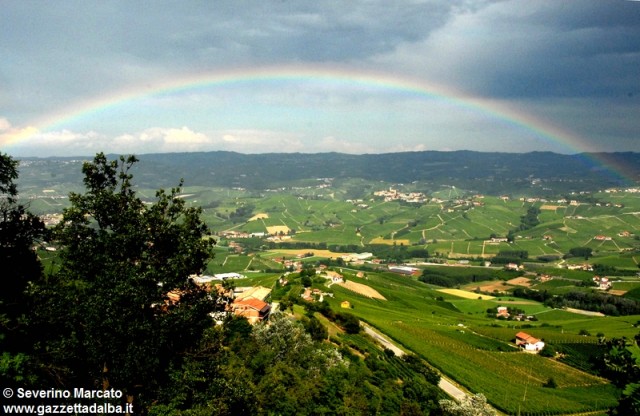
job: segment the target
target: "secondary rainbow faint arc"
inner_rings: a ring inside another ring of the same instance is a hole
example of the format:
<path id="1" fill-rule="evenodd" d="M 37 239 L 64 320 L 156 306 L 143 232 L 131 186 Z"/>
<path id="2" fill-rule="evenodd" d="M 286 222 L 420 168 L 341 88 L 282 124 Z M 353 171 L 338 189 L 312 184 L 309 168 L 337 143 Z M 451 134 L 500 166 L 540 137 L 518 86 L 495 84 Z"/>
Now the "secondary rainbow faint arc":
<path id="1" fill-rule="evenodd" d="M 219 87 L 236 83 L 284 81 L 344 83 L 346 85 L 361 86 L 413 95 L 428 99 L 436 99 L 468 111 L 487 116 L 512 128 L 521 129 L 563 149 L 563 153 L 578 153 L 587 151 L 579 137 L 525 113 L 517 112 L 500 103 L 466 95 L 451 88 L 437 85 L 420 80 L 375 72 L 346 69 L 302 67 L 270 67 L 264 68 L 237 70 L 199 74 L 181 78 L 165 80 L 150 84 L 121 90 L 113 94 L 103 96 L 68 107 L 59 112 L 47 115 L 35 122 L 35 127 L 29 127 L 10 137 L 5 143 L 10 146 L 25 141 L 43 131 L 54 130 L 83 117 L 140 99 L 198 89 Z"/>

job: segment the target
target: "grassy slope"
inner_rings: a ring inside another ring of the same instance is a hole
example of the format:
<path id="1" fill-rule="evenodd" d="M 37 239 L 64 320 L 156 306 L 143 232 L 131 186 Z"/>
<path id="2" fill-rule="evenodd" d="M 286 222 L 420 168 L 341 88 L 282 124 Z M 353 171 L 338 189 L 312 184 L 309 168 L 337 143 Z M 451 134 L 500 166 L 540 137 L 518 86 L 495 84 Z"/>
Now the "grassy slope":
<path id="1" fill-rule="evenodd" d="M 435 300 L 441 294 L 409 278 L 386 274 L 368 273 L 369 280 L 357 281 L 371 285 L 387 297 L 387 301 L 370 300 L 337 287 L 331 287 L 337 296 L 331 302 L 337 307 L 337 303 L 347 298 L 354 306 L 352 312 L 380 329 L 408 348 L 418 353 L 441 370 L 474 391 L 484 393 L 494 405 L 510 413 L 551 411 L 568 413 L 606 407 L 615 404 L 615 389 L 603 380 L 547 358 L 516 352 L 511 343 L 521 324 L 501 323 L 485 317 L 486 307 L 500 305 L 501 301 L 452 299 L 451 295 L 445 295 L 445 301 Z M 635 329 L 629 324 L 639 317 L 613 318 L 594 318 L 558 311 L 551 311 L 538 304 L 517 306 L 531 313 L 537 313 L 540 321 L 525 330 L 554 342 L 597 342 L 596 338 L 578 336 L 579 329 L 586 329 L 594 333 L 605 324 L 607 336 L 633 336 Z M 541 386 L 552 376 L 559 385 L 559 389 L 548 389 Z M 496 328 L 490 325 L 502 325 Z M 523 402 L 525 388 L 527 392 Z"/>

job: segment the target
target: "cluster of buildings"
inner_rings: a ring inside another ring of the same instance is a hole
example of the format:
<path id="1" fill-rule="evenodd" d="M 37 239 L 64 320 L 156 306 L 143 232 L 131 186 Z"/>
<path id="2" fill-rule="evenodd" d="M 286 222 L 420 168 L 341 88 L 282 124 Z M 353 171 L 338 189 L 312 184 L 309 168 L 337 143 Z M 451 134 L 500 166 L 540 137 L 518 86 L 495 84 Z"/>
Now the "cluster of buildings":
<path id="1" fill-rule="evenodd" d="M 391 188 L 387 190 L 378 191 L 374 192 L 374 196 L 383 197 L 385 202 L 396 201 L 403 201 L 413 203 L 424 203 L 428 201 L 428 198 L 422 193 L 418 192 L 404 193 Z"/>
<path id="2" fill-rule="evenodd" d="M 38 218 L 43 222 L 45 226 L 50 227 L 54 226 L 58 224 L 62 221 L 63 215 L 58 213 L 54 214 L 46 214 L 42 215 Z"/>
<path id="3" fill-rule="evenodd" d="M 270 299 L 271 293 L 271 289 L 262 286 L 252 287 L 237 287 L 233 289 L 226 289 L 221 282 L 231 279 L 240 279 L 246 277 L 238 273 L 223 273 L 212 276 L 204 275 L 193 275 L 189 277 L 197 284 L 202 285 L 210 292 L 214 290 L 221 296 L 219 303 L 221 307 L 220 311 L 212 313 L 211 315 L 217 323 L 222 323 L 225 317 L 231 314 L 244 317 L 252 324 L 254 324 L 268 319 L 271 311 Z M 173 290 L 167 293 L 168 301 L 169 304 L 179 302 L 182 294 L 180 291 Z"/>
<path id="4" fill-rule="evenodd" d="M 260 232 L 250 233 L 242 231 L 227 230 L 225 231 L 221 231 L 217 234 L 221 237 L 228 239 L 240 239 L 253 238 L 258 237 L 256 238 L 261 238 L 266 236 L 266 232 Z"/>
<path id="5" fill-rule="evenodd" d="M 583 264 L 567 264 L 566 267 L 569 270 L 576 270 L 589 271 L 593 271 L 593 269 L 592 265 L 585 263 Z"/>
<path id="6" fill-rule="evenodd" d="M 613 188 L 605 190 L 606 193 L 616 193 L 620 192 L 633 193 L 640 193 L 640 188 L 634 188 L 629 188 L 623 189 Z"/>
<path id="7" fill-rule="evenodd" d="M 513 315 L 509 312 L 508 307 L 502 306 L 497 307 L 496 317 L 500 319 L 506 319 L 518 321 L 529 321 L 536 320 L 535 316 L 529 315 L 524 315 L 523 313 L 519 313 L 515 315 Z"/>

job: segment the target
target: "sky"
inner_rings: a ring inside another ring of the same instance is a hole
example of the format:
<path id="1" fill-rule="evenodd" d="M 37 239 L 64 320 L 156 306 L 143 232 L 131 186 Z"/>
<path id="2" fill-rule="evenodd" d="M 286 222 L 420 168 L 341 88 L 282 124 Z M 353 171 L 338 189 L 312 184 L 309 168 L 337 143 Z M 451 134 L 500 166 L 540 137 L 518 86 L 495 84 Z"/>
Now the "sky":
<path id="1" fill-rule="evenodd" d="M 226 150 L 244 153 L 300 152 L 377 153 L 432 150 L 466 150 L 511 152 L 552 151 L 562 153 L 640 151 L 640 1 L 616 0 L 481 0 L 225 1 L 60 1 L 0 0 L 0 151 L 15 156 L 90 156 L 98 152 L 129 154 Z"/>

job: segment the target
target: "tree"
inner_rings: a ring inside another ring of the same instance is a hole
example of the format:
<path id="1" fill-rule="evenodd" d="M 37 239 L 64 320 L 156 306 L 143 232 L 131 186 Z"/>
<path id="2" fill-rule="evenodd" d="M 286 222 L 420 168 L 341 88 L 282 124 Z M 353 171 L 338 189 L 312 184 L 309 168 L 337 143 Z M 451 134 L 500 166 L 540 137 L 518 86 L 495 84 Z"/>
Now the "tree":
<path id="1" fill-rule="evenodd" d="M 624 416 L 635 415 L 640 415 L 640 384 L 636 383 L 632 383 L 627 385 L 625 389 L 617 407 L 613 410 L 611 414 L 616 415 Z"/>
<path id="2" fill-rule="evenodd" d="M 29 316 L 31 311 L 27 290 L 31 282 L 38 281 L 42 276 L 42 267 L 33 248 L 34 243 L 47 237 L 43 221 L 28 211 L 26 206 L 18 202 L 18 193 L 15 181 L 18 177 L 18 162 L 6 154 L 0 153 L 0 262 L 2 266 L 0 300 L 0 358 L 0 381 L 21 381 L 27 376 L 25 367 L 30 359 L 26 356 L 31 349 L 32 341 L 30 334 Z"/>
<path id="3" fill-rule="evenodd" d="M 200 216 L 201 208 L 188 208 L 179 196 L 182 183 L 168 193 L 162 190 L 157 192 L 155 202 L 146 205 L 136 194 L 130 169 L 138 160 L 133 156 L 110 161 L 101 153 L 83 166 L 85 194 L 70 194 L 71 206 L 63 211 L 63 219 L 54 232 L 61 246 L 61 268 L 58 276 L 39 288 L 41 298 L 46 300 L 39 310 L 41 322 L 53 324 L 56 332 L 47 335 L 50 341 L 47 350 L 55 356 L 52 368 L 66 367 L 69 371 L 58 374 L 64 384 L 78 386 L 109 386 L 121 390 L 138 401 L 138 408 L 143 407 L 168 377 L 169 369 L 179 367 L 182 355 L 198 344 L 204 330 L 212 324 L 208 315 L 216 307 L 216 298 L 187 278 L 192 274 L 202 272 L 211 256 L 214 242 Z"/>
<path id="4" fill-rule="evenodd" d="M 602 375 L 610 380 L 617 386 L 622 387 L 628 384 L 637 382 L 640 378 L 640 367 L 632 353 L 628 348 L 627 341 L 624 337 L 622 338 L 613 338 L 606 342 L 607 350 L 602 356 L 598 358 L 598 366 Z"/>
<path id="5" fill-rule="evenodd" d="M 312 281 L 310 277 L 308 275 L 304 275 L 303 277 L 302 275 L 301 281 L 302 285 L 306 288 L 310 287 L 312 285 Z"/>
<path id="6" fill-rule="evenodd" d="M 439 403 L 444 415 L 459 416 L 496 416 L 496 411 L 487 404 L 485 396 L 482 394 L 474 394 L 476 395 L 466 397 L 459 402 L 452 400 L 440 400 Z"/>
<path id="7" fill-rule="evenodd" d="M 303 318 L 302 323 L 305 329 L 309 334 L 314 341 L 320 341 L 324 340 L 328 338 L 328 330 L 316 317 L 312 316 L 308 318 L 306 317 Z"/>
<path id="8" fill-rule="evenodd" d="M 356 334 L 360 332 L 360 322 L 356 316 L 345 312 L 335 313 L 335 319 L 342 327 L 348 334 Z"/>
<path id="9" fill-rule="evenodd" d="M 575 247 L 570 249 L 568 255 L 565 257 L 582 257 L 586 260 L 591 257 L 593 252 L 592 248 L 586 247 Z"/>

